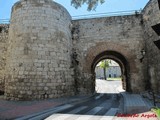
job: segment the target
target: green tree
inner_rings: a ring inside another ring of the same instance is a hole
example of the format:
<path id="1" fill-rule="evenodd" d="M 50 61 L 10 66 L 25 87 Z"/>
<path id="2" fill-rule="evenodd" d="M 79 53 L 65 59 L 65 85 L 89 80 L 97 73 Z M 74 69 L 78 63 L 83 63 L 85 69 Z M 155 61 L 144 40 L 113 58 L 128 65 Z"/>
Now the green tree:
<path id="1" fill-rule="evenodd" d="M 101 60 L 100 67 L 103 68 L 104 75 L 104 79 L 107 80 L 106 71 L 109 66 L 109 60 L 103 60 L 102 62 Z"/>
<path id="2" fill-rule="evenodd" d="M 86 3 L 88 6 L 87 10 L 89 11 L 94 10 L 95 10 L 99 3 L 102 4 L 106 1 L 104 0 L 71 0 L 71 5 L 75 7 L 76 9 L 80 7 L 82 7 L 80 6 Z"/>

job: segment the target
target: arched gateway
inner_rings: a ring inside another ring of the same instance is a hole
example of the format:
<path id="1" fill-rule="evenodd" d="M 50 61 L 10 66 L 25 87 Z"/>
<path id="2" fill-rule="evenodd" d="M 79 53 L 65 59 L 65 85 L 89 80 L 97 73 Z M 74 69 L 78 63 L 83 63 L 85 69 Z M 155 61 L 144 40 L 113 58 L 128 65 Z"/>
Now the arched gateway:
<path id="1" fill-rule="evenodd" d="M 71 17 L 64 7 L 50 0 L 42 0 L 38 1 L 28 0 L 21 0 L 15 4 L 12 9 L 12 15 L 9 32 L 9 40 L 7 48 L 5 72 L 5 95 L 6 99 L 15 100 L 28 100 L 37 99 L 54 98 L 64 96 L 69 96 L 77 94 L 92 94 L 95 90 L 95 81 L 94 68 L 99 61 L 103 59 L 113 59 L 120 65 L 122 72 L 123 87 L 129 92 L 139 92 L 145 90 L 145 75 L 146 71 L 145 67 L 146 63 L 144 60 L 140 61 L 142 57 L 141 51 L 145 49 L 143 28 L 141 15 L 134 15 L 118 16 L 98 18 L 77 20 L 72 20 Z"/>
<path id="2" fill-rule="evenodd" d="M 130 81 L 129 71 L 130 69 L 129 65 L 125 57 L 119 53 L 114 51 L 105 51 L 96 56 L 94 60 L 93 61 L 91 68 L 91 73 L 94 74 L 96 65 L 97 65 L 97 63 L 104 59 L 111 59 L 118 63 L 121 69 L 122 77 L 122 85 L 123 89 L 127 91 L 127 92 L 131 92 Z"/>
<path id="3" fill-rule="evenodd" d="M 120 65 L 122 74 L 122 79 L 123 87 L 126 91 L 131 92 L 132 92 L 133 86 L 130 84 L 133 83 L 134 79 L 130 78 L 132 77 L 131 75 L 135 73 L 137 71 L 136 69 L 136 65 L 134 59 L 135 61 L 136 57 L 131 51 L 125 49 L 126 47 L 126 46 L 115 44 L 107 42 L 102 42 L 104 43 L 97 43 L 97 45 L 90 48 L 87 53 L 88 53 L 85 59 L 84 65 L 84 71 L 87 73 L 93 75 L 91 76 L 95 76 L 94 73 L 95 75 L 94 71 L 97 64 L 99 62 L 104 59 L 111 59 L 115 61 Z M 95 81 L 95 78 L 93 77 L 92 81 Z M 96 86 L 93 86 L 93 87 L 94 88 Z M 94 85 L 95 85 L 96 84 L 91 84 Z"/>

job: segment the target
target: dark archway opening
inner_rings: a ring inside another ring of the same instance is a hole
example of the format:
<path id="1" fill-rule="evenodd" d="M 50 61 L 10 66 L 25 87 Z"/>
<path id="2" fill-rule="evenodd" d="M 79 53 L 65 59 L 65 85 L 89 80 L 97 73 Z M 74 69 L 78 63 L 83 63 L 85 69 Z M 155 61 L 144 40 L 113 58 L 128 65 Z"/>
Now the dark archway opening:
<path id="1" fill-rule="evenodd" d="M 123 89 L 127 91 L 128 92 L 132 92 L 130 84 L 130 74 L 129 76 L 130 70 L 129 65 L 125 57 L 121 54 L 115 51 L 105 51 L 96 56 L 92 63 L 91 70 L 91 72 L 94 76 L 95 74 L 95 69 L 97 64 L 101 61 L 105 59 L 111 59 L 118 63 L 121 69 L 122 79 L 122 83 Z"/>

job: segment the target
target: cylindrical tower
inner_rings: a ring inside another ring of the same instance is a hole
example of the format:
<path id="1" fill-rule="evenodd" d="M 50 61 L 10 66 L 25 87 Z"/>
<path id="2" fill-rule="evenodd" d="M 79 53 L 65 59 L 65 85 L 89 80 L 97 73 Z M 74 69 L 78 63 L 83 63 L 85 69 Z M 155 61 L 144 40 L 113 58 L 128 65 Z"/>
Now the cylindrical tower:
<path id="1" fill-rule="evenodd" d="M 72 95 L 74 94 L 74 80 L 72 76 L 73 71 L 70 69 L 71 61 L 71 50 L 72 46 L 70 26 L 71 22 L 71 17 L 64 7 L 56 3 L 51 0 L 21 0 L 15 4 L 12 9 L 12 13 L 10 26 L 9 33 L 9 44 L 7 57 L 5 93 L 6 99 L 15 100 L 29 100 L 36 99 L 53 98 Z"/>

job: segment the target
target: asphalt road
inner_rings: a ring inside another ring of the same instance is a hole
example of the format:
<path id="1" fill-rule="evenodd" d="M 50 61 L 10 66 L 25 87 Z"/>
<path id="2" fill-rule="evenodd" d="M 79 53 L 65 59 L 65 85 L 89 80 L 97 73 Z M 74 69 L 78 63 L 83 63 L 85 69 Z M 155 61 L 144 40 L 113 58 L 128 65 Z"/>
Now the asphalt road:
<path id="1" fill-rule="evenodd" d="M 82 102 L 78 104 L 71 104 L 70 103 L 71 107 L 67 108 L 49 116 L 46 120 L 97 120 L 108 119 L 106 120 L 112 119 L 117 112 L 118 112 L 120 103 L 120 99 L 121 97 L 118 91 L 118 88 L 121 87 L 121 81 L 112 81 L 100 80 L 96 80 L 96 89 L 97 93 L 94 97 L 87 101 Z"/>
<path id="2" fill-rule="evenodd" d="M 33 117 L 29 118 L 29 120 L 44 120 L 42 119 L 49 120 L 112 120 L 116 114 L 118 112 L 119 112 L 120 105 L 121 95 L 118 93 L 117 88 L 119 88 L 121 85 L 121 81 L 113 81 L 97 80 L 96 84 L 96 88 L 97 92 L 96 95 L 84 100 L 78 102 L 66 104 L 58 107 L 50 111 L 46 112 L 43 113 Z M 22 119 L 17 119 L 20 120 Z"/>
<path id="3" fill-rule="evenodd" d="M 122 82 L 117 80 L 118 81 L 110 81 L 98 79 L 96 81 L 96 92 L 99 93 L 119 93 L 118 89 L 122 89 Z"/>
<path id="4" fill-rule="evenodd" d="M 60 111 L 54 114 L 45 119 L 48 120 L 95 120 L 100 120 L 104 118 L 105 117 L 114 117 L 114 115 L 118 112 L 119 104 L 120 97 L 116 94 L 104 94 L 104 95 L 99 98 L 100 97 L 95 97 L 88 101 L 80 103 L 81 104 L 69 104 L 72 106 L 68 108 Z"/>

